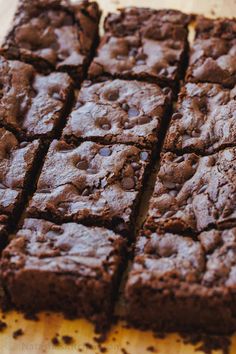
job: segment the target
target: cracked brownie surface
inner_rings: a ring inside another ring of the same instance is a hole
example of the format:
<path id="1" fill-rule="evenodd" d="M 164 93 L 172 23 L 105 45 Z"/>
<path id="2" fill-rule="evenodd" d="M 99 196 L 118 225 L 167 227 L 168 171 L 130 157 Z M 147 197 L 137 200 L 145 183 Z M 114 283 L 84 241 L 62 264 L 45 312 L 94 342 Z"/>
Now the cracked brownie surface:
<path id="1" fill-rule="evenodd" d="M 35 162 L 40 150 L 38 139 L 33 142 L 19 142 L 13 134 L 3 128 L 0 128 L 0 213 L 8 215 L 13 218 L 17 208 L 19 207 L 22 201 L 22 195 L 25 189 L 28 187 L 29 179 L 33 170 Z"/>
<path id="2" fill-rule="evenodd" d="M 150 201 L 148 215 L 145 226 L 152 229 L 157 228 L 174 232 L 181 232 L 191 231 L 196 234 L 213 226 L 221 229 L 227 227 L 234 226 L 236 222 L 236 197 L 235 168 L 236 148 L 229 148 L 210 156 L 201 157 L 194 154 L 185 154 L 182 156 L 178 156 L 170 152 L 162 155 L 160 169 L 158 173 L 153 194 Z"/>
<path id="3" fill-rule="evenodd" d="M 97 40 L 98 34 L 98 24 L 100 16 L 100 12 L 96 3 L 87 1 L 81 1 L 74 5 L 65 0 L 48 1 L 42 0 L 20 0 L 18 8 L 13 23 L 12 27 L 5 39 L 1 51 L 4 55 L 11 59 L 19 59 L 23 61 L 29 62 L 41 70 L 47 72 L 54 70 L 65 71 L 69 73 L 77 82 L 81 81 L 84 75 L 84 71 L 88 63 L 93 48 Z"/>
<path id="4" fill-rule="evenodd" d="M 98 48 L 97 55 L 90 66 L 89 73 L 90 78 L 111 76 L 128 79 L 133 78 L 166 84 L 174 86 L 174 82 L 180 78 L 186 59 L 187 37 L 187 25 L 190 21 L 190 17 L 178 11 L 170 10 L 150 10 L 139 8 L 128 8 L 121 9 L 119 14 L 109 14 L 104 25 L 106 32 Z"/>
<path id="5" fill-rule="evenodd" d="M 149 161 L 150 155 L 148 151 L 139 149 L 133 146 L 117 145 L 103 145 L 90 142 L 85 142 L 77 147 L 68 144 L 62 141 L 53 141 L 49 149 L 43 169 L 37 185 L 37 189 L 30 203 L 28 210 L 28 214 L 34 217 L 44 217 L 61 222 L 64 221 L 78 221 L 108 226 L 124 233 L 130 231 L 143 180 Z"/>
<path id="6" fill-rule="evenodd" d="M 29 139 L 40 137 L 48 138 L 53 136 L 62 119 L 64 110 L 72 88 L 72 82 L 68 75 L 63 73 L 53 73 L 47 76 L 39 75 L 31 65 L 17 61 L 7 60 L 0 56 L 0 123 L 16 133 L 19 137 Z"/>
<path id="7" fill-rule="evenodd" d="M 4 251 L 1 266 L 2 280 L 14 305 L 18 308 L 31 312 L 48 309 L 60 310 L 75 316 L 85 316 L 93 320 L 97 320 L 101 326 L 108 320 L 113 303 L 125 252 L 125 241 L 122 237 L 107 229 L 96 227 L 88 227 L 74 223 L 69 223 L 58 225 L 47 221 L 36 219 L 25 219 L 24 224 Z M 27 293 L 23 290 L 27 288 Z M 30 280 L 30 288 L 28 285 Z"/>
<path id="8" fill-rule="evenodd" d="M 225 231 L 213 230 L 200 233 L 197 238 L 193 239 L 191 233 L 185 236 L 169 233 L 162 233 L 155 231 L 142 230 L 136 242 L 134 262 L 128 277 L 125 292 L 127 303 L 127 319 L 136 326 L 165 330 L 167 331 L 200 329 L 211 333 L 226 333 L 234 330 L 236 325 L 234 304 L 235 298 L 236 274 L 236 227 Z M 182 315 L 185 308 L 185 316 Z"/>
<path id="9" fill-rule="evenodd" d="M 189 152 L 195 152 L 203 154 L 213 153 L 226 147 L 235 145 L 236 141 L 236 103 L 235 99 L 236 91 L 236 87 L 230 90 L 222 87 L 216 84 L 199 84 L 189 83 L 184 86 L 180 92 L 176 110 L 172 117 L 165 141 L 164 146 L 164 150 L 178 153 Z"/>
<path id="10" fill-rule="evenodd" d="M 189 67 L 187 71 L 186 78 L 188 81 L 199 82 L 205 82 L 218 83 L 227 86 L 234 86 L 236 83 L 236 62 L 235 58 L 236 54 L 236 23 L 235 19 L 208 19 L 203 17 L 199 17 L 196 27 L 196 38 L 191 49 Z"/>
<path id="11" fill-rule="evenodd" d="M 171 97 L 171 90 L 168 88 L 161 89 L 158 85 L 134 81 L 127 81 L 117 80 L 93 84 L 85 81 L 77 97 L 75 106 L 63 131 L 63 137 L 69 141 L 91 140 L 109 143 L 113 142 L 124 143 L 131 143 L 149 148 L 155 147 L 159 139 L 160 127 L 164 120 L 168 121 L 166 114 L 170 105 Z"/>

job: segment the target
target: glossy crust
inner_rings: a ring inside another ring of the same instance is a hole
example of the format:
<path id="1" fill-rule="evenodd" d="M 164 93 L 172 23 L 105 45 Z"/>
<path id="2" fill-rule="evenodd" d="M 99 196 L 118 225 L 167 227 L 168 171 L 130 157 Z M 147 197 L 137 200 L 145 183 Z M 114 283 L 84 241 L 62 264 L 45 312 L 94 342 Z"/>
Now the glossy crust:
<path id="1" fill-rule="evenodd" d="M 98 38 L 98 25 L 100 17 L 100 11 L 96 2 L 82 1 L 72 4 L 66 0 L 20 0 L 19 4 L 11 29 L 6 37 L 0 52 L 10 59 L 18 59 L 32 64 L 42 71 L 47 73 L 55 70 L 68 72 L 78 83 L 83 79 L 85 71 Z"/>
<path id="2" fill-rule="evenodd" d="M 37 185 L 37 189 L 29 205 L 28 214 L 34 217 L 42 217 L 60 222 L 69 221 L 84 222 L 88 224 L 101 226 L 105 225 L 125 234 L 130 233 L 137 209 L 137 205 L 141 191 L 145 174 L 150 160 L 150 155 L 148 151 L 139 149 L 133 146 L 117 145 L 103 145 L 90 142 L 85 142 L 77 147 L 68 144 L 63 141 L 58 141 L 54 140 L 50 147 Z"/>
<path id="3" fill-rule="evenodd" d="M 186 76 L 187 81 L 200 82 L 205 82 L 218 83 L 232 88 L 236 83 L 236 62 L 235 58 L 236 54 L 236 19 L 208 19 L 203 17 L 199 17 L 196 27 L 196 38 L 191 49 L 189 67 Z"/>
<path id="4" fill-rule="evenodd" d="M 137 242 L 134 262 L 128 277 L 125 292 L 127 304 L 127 320 L 135 326 L 164 331 L 182 331 L 193 332 L 197 331 L 221 334 L 232 333 L 236 328 L 236 313 L 234 304 L 236 299 L 236 228 L 223 231 L 211 231 L 200 233 L 197 240 L 192 239 L 191 234 L 187 237 L 169 233 L 163 234 L 156 232 L 142 231 Z"/>
<path id="5" fill-rule="evenodd" d="M 186 63 L 187 37 L 188 33 L 187 26 L 190 20 L 190 17 L 178 11 L 170 10 L 154 10 L 139 8 L 127 8 L 120 10 L 119 14 L 109 14 L 105 22 L 105 35 L 102 39 L 97 51 L 97 55 L 90 66 L 89 73 L 90 78 L 103 77 L 116 77 L 126 79 L 134 78 L 166 85 L 176 86 L 176 81 L 180 78 Z"/>
<path id="6" fill-rule="evenodd" d="M 23 226 L 18 232 L 3 253 L 1 263 L 1 270 L 2 282 L 10 301 L 19 309 L 32 313 L 42 310 L 52 310 L 61 311 L 68 315 L 78 317 L 82 316 L 94 321 L 99 329 L 103 329 L 111 319 L 114 299 L 116 298 L 121 271 L 123 266 L 126 244 L 122 237 L 109 230 L 96 227 L 87 227 L 74 223 L 69 223 L 58 225 L 43 220 L 31 219 L 26 219 Z"/>
<path id="7" fill-rule="evenodd" d="M 236 189 L 235 170 L 236 148 L 228 148 L 213 155 L 202 157 L 192 154 L 185 154 L 182 156 L 178 156 L 170 152 L 162 155 L 161 163 L 156 182 L 153 194 L 150 201 L 148 215 L 145 226 L 154 230 L 158 228 L 164 230 L 179 233 L 189 232 L 198 233 L 212 227 L 216 227 L 222 229 L 236 225 Z"/>
<path id="8" fill-rule="evenodd" d="M 158 85 L 134 81 L 127 81 L 117 80 L 93 84 L 89 81 L 85 81 L 77 97 L 76 102 L 63 133 L 63 137 L 68 141 L 77 143 L 82 140 L 98 141 L 104 143 L 131 143 L 140 146 L 152 149 L 156 147 L 159 140 L 161 127 L 167 126 L 168 120 L 167 114 L 170 106 L 171 96 L 171 90 L 168 88 L 161 89 Z"/>
<path id="9" fill-rule="evenodd" d="M 34 171 L 37 160 L 40 155 L 40 145 L 38 140 L 31 142 L 26 142 L 20 143 L 12 133 L 0 127 L 0 214 L 8 215 L 13 222 L 15 216 L 21 205 L 26 188 L 33 188 L 29 184 L 32 174 Z"/>
<path id="10" fill-rule="evenodd" d="M 37 74 L 33 66 L 17 61 L 6 60 L 0 55 L 0 124 L 13 131 L 22 139 L 31 140 L 39 137 L 44 138 L 43 142 L 55 135 L 63 120 L 67 103 L 72 93 L 72 81 L 68 75 L 64 73 L 52 73 L 46 76 Z"/>
<path id="11" fill-rule="evenodd" d="M 186 152 L 194 152 L 202 154 L 209 154 L 230 146 L 236 145 L 236 103 L 235 99 L 236 93 L 236 86 L 232 89 L 223 88 L 217 84 L 202 84 L 188 83 L 182 89 L 179 95 L 177 107 L 171 121 L 164 144 L 164 150 L 175 152 L 179 154 Z"/>

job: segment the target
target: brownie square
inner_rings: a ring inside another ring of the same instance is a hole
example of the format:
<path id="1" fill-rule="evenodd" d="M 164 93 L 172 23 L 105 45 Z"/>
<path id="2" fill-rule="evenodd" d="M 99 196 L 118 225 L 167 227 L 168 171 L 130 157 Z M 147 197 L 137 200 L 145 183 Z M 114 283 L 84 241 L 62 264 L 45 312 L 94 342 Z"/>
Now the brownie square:
<path id="1" fill-rule="evenodd" d="M 170 152 L 162 155 L 160 167 L 157 177 L 153 194 L 150 201 L 148 215 L 145 226 L 152 229 L 159 229 L 179 233 L 189 232 L 198 233 L 215 226 L 221 229 L 234 226 L 236 225 L 236 181 L 235 176 L 236 166 L 235 162 L 236 158 L 236 147 L 226 149 L 210 156 L 201 157 L 193 153 L 180 156 Z"/>
<path id="2" fill-rule="evenodd" d="M 155 10 L 131 7 L 123 9 L 117 14 L 109 14 L 105 21 L 105 35 L 102 39 L 97 51 L 97 55 L 94 59 L 89 69 L 89 76 L 93 79 L 97 77 L 116 77 L 126 79 L 139 79 L 167 85 L 176 86 L 178 81 L 182 75 L 186 62 L 186 52 L 188 45 L 187 41 L 188 31 L 187 26 L 191 17 L 175 10 Z"/>
<path id="3" fill-rule="evenodd" d="M 236 228 L 227 230 L 223 231 L 213 230 L 201 233 L 196 241 L 189 235 L 183 237 L 175 234 L 167 233 L 162 234 L 157 232 L 143 231 L 137 241 L 134 262 L 128 277 L 125 292 L 127 307 L 127 318 L 129 322 L 138 327 L 150 328 L 159 331 L 180 331 L 193 332 L 198 331 L 217 334 L 230 334 L 236 329 L 236 311 L 235 307 L 236 293 Z"/>
<path id="4" fill-rule="evenodd" d="M 195 152 L 203 154 L 210 154 L 227 147 L 236 145 L 236 103 L 235 99 L 236 91 L 236 86 L 232 89 L 228 89 L 216 84 L 188 83 L 182 89 L 180 93 L 175 113 L 173 114 L 169 129 L 165 140 L 164 147 L 165 150 L 175 152 L 179 154 L 189 152 Z"/>
<path id="5" fill-rule="evenodd" d="M 170 106 L 171 96 L 171 90 L 167 88 L 162 89 L 158 86 L 154 84 L 135 81 L 126 81 L 117 79 L 112 81 L 107 81 L 93 84 L 89 81 L 85 81 L 77 97 L 75 106 L 69 118 L 66 126 L 63 132 L 63 136 L 67 141 L 77 143 L 75 142 L 86 140 L 95 141 L 103 143 L 131 143 L 135 145 L 152 149 L 157 146 L 160 134 L 161 126 L 167 125 L 168 120 L 167 115 Z"/>
<path id="6" fill-rule="evenodd" d="M 60 126 L 64 117 L 67 102 L 71 96 L 72 86 L 72 82 L 68 75 L 63 73 L 53 73 L 47 76 L 37 74 L 35 70 L 31 65 L 15 61 L 7 60 L 0 56 L 0 124 L 13 131 L 22 139 L 28 139 L 30 140 L 41 137 L 47 140 L 55 135 L 55 133 Z"/>
<path id="7" fill-rule="evenodd" d="M 20 0 L 19 5 L 14 18 L 12 26 L 3 44 L 0 52 L 10 59 L 18 59 L 33 64 L 38 70 L 48 73 L 52 71 L 64 71 L 70 74 L 78 84 L 82 80 L 92 52 L 97 41 L 98 35 L 98 25 L 100 17 L 100 12 L 98 6 L 95 2 L 83 1 L 73 4 L 66 0 Z"/>
<path id="8" fill-rule="evenodd" d="M 205 82 L 216 83 L 232 87 L 236 84 L 236 67 L 235 63 L 236 49 L 236 19 L 210 19 L 202 17 L 199 18 L 196 25 L 196 37 L 191 49 L 189 67 L 186 76 L 186 80 L 194 82 Z"/>
<path id="9" fill-rule="evenodd" d="M 26 219 L 23 226 L 17 233 L 3 253 L 1 263 L 1 273 L 3 286 L 10 300 L 17 308 L 29 313 L 33 313 L 42 310 L 48 310 L 61 311 L 68 315 L 78 317 L 85 317 L 95 322 L 101 330 L 111 319 L 114 300 L 118 291 L 118 286 L 123 265 L 126 245 L 124 239 L 110 230 L 97 227 L 88 227 L 74 223 L 69 223 L 58 225 L 47 221 L 34 219 Z"/>
<path id="10" fill-rule="evenodd" d="M 54 140 L 50 147 L 37 185 L 37 189 L 28 207 L 28 215 L 38 218 L 41 217 L 55 222 L 76 221 L 80 221 L 84 223 L 112 228 L 126 235 L 131 233 L 138 202 L 142 187 L 145 174 L 149 165 L 150 153 L 146 150 L 141 150 L 135 146 L 115 145 L 103 145 L 92 142 L 85 142 L 77 147 L 70 145 L 63 141 L 58 141 Z"/>
<path id="11" fill-rule="evenodd" d="M 4 214 L 9 216 L 14 223 L 15 221 L 15 216 L 22 203 L 23 196 L 31 181 L 31 176 L 34 171 L 35 164 L 40 154 L 40 145 L 38 140 L 31 142 L 19 142 L 13 134 L 3 128 L 0 128 L 0 214 Z"/>

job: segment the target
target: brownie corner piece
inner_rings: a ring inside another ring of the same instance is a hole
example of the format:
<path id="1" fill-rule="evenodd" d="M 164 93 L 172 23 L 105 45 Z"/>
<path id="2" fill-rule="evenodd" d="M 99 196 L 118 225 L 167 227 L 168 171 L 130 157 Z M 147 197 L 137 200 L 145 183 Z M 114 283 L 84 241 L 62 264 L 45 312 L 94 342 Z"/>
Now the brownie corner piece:
<path id="1" fill-rule="evenodd" d="M 211 154 L 228 147 L 235 145 L 236 139 L 236 133 L 235 112 L 236 108 L 235 93 L 235 88 L 225 88 L 218 84 L 206 83 L 186 83 L 182 88 L 179 95 L 176 109 L 172 116 L 169 128 L 165 139 L 164 146 L 164 151 L 171 151 L 178 154 L 193 152 L 203 154 Z"/>
<path id="2" fill-rule="evenodd" d="M 29 62 L 42 72 L 47 73 L 55 70 L 60 71 L 64 71 L 71 75 L 74 80 L 78 83 L 82 81 L 84 74 L 92 53 L 98 40 L 98 25 L 100 17 L 100 11 L 96 2 L 90 2 L 86 0 L 73 4 L 69 1 L 60 0 L 56 1 L 39 1 L 21 0 L 17 10 L 10 30 L 5 39 L 0 52 L 9 59 L 18 59 L 22 61 Z"/>
<path id="3" fill-rule="evenodd" d="M 35 165 L 40 155 L 41 150 L 39 141 L 35 140 L 32 142 L 19 142 L 15 136 L 4 128 L 0 128 L 0 154 L 1 158 L 0 169 L 0 213 L 9 216 L 10 221 L 13 222 L 16 215 L 21 206 L 24 194 L 27 188 L 32 188 L 29 185 L 31 178 L 35 171 L 34 172 Z"/>
<path id="4" fill-rule="evenodd" d="M 54 140 L 50 147 L 37 185 L 37 189 L 28 207 L 28 214 L 32 217 L 41 217 L 58 222 L 73 221 L 112 228 L 116 231 L 126 235 L 130 236 L 132 232 L 132 228 L 137 210 L 137 206 L 146 174 L 149 167 L 150 159 L 150 152 L 144 149 L 140 149 L 134 146 L 128 146 L 120 144 L 108 145 L 104 145 L 92 142 L 84 142 L 77 146 L 61 141 Z"/>
<path id="5" fill-rule="evenodd" d="M 67 106 L 72 97 L 72 81 L 66 73 L 55 72 L 48 75 L 38 74 L 32 65 L 15 60 L 8 60 L 1 56 L 0 57 L 0 123 L 8 129 L 12 131 L 23 140 L 31 140 L 39 138 L 44 138 L 44 142 L 50 138 L 52 138 L 62 123 Z"/>
<path id="6" fill-rule="evenodd" d="M 125 260 L 126 242 L 122 237 L 107 229 L 96 227 L 88 227 L 74 223 L 69 223 L 58 225 L 47 221 L 36 219 L 25 219 L 23 225 L 3 252 L 1 262 L 1 276 L 4 288 L 12 304 L 17 308 L 29 314 L 44 310 L 60 311 L 72 317 L 85 317 L 96 324 L 97 329 L 102 330 L 108 326 L 111 319 L 114 302 L 117 295 L 118 287 Z"/>
<path id="7" fill-rule="evenodd" d="M 236 228 L 223 231 L 214 230 L 200 233 L 197 239 L 192 238 L 191 233 L 181 237 L 178 234 L 142 231 L 137 241 L 134 261 L 125 287 L 126 309 L 126 317 L 132 325 L 146 329 L 151 329 L 164 332 L 183 331 L 191 332 L 198 331 L 214 334 L 229 334 L 235 331 L 236 326 L 234 302 L 235 303 Z"/>
<path id="8" fill-rule="evenodd" d="M 141 82 L 134 80 L 127 81 L 118 79 L 92 84 L 90 81 L 85 81 L 76 99 L 75 105 L 68 119 L 67 124 L 63 131 L 63 138 L 70 142 L 78 143 L 79 141 L 90 140 L 105 143 L 119 143 L 132 144 L 156 151 L 162 130 L 168 123 L 168 115 L 170 108 L 172 97 L 172 91 L 169 87 L 161 88 L 155 84 Z"/>
<path id="9" fill-rule="evenodd" d="M 212 155 L 202 157 L 193 153 L 185 154 L 179 156 L 171 152 L 166 153 L 162 155 L 159 172 L 158 172 L 153 194 L 150 201 L 147 219 L 144 226 L 151 229 L 158 229 L 182 234 L 187 232 L 198 233 L 213 227 L 221 229 L 228 227 L 232 227 L 236 225 L 235 182 L 235 165 L 236 151 L 235 147 L 226 149 Z"/>
<path id="10" fill-rule="evenodd" d="M 89 72 L 89 77 L 93 79 L 107 77 L 116 77 L 126 79 L 139 79 L 164 85 L 167 85 L 175 88 L 183 73 L 187 62 L 187 49 L 188 45 L 187 38 L 187 20 L 182 22 L 177 18 L 186 15 L 177 12 L 176 16 L 166 12 L 154 10 L 130 8 L 124 10 L 119 14 L 110 15 L 105 24 L 105 34 L 101 41 L 97 50 L 97 54 L 90 65 Z"/>
<path id="11" fill-rule="evenodd" d="M 236 83 L 235 53 L 236 51 L 236 20 L 226 18 L 212 19 L 201 17 L 199 17 L 196 26 L 196 38 L 191 48 L 189 66 L 186 75 L 186 80 L 194 82 L 204 82 L 217 83 L 227 87 L 233 87 Z"/>

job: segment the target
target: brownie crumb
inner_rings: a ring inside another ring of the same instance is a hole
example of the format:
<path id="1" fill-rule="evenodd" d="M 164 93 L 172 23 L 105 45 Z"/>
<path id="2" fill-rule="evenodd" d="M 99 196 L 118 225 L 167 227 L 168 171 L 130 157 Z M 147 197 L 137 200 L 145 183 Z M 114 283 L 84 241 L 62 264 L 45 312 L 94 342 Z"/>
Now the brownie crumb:
<path id="1" fill-rule="evenodd" d="M 19 330 L 14 331 L 12 335 L 13 338 L 16 339 L 24 334 L 23 330 L 21 329 L 17 329 Z"/>
<path id="2" fill-rule="evenodd" d="M 153 346 L 149 346 L 148 348 L 147 346 L 147 351 L 155 353 L 156 351 L 155 347 Z"/>
<path id="3" fill-rule="evenodd" d="M 84 342 L 84 346 L 89 349 L 93 349 L 93 345 L 90 343 L 86 342 L 85 344 Z"/>
<path id="4" fill-rule="evenodd" d="M 206 354 L 213 354 L 216 350 L 220 350 L 223 354 L 228 354 L 230 353 L 230 349 L 231 343 L 230 337 L 226 336 L 222 336 L 199 334 L 183 334 L 182 332 L 181 336 L 184 344 L 188 344 L 197 345 L 197 346 L 195 350 L 197 351 L 201 351 Z"/>
<path id="5" fill-rule="evenodd" d="M 4 331 L 7 327 L 7 324 L 4 322 L 0 320 L 0 332 Z"/>
<path id="6" fill-rule="evenodd" d="M 121 348 L 121 353 L 124 354 L 129 354 L 125 348 Z"/>
<path id="7" fill-rule="evenodd" d="M 63 335 L 65 336 L 62 336 L 62 339 L 64 343 L 68 345 L 73 343 L 74 340 L 73 337 L 67 335 Z"/>
<path id="8" fill-rule="evenodd" d="M 106 353 L 107 352 L 107 348 L 105 347 L 99 346 L 99 349 L 101 353 Z"/>
<path id="9" fill-rule="evenodd" d="M 54 346 L 58 346 L 60 343 L 57 337 L 56 336 L 52 338 L 51 341 Z"/>

